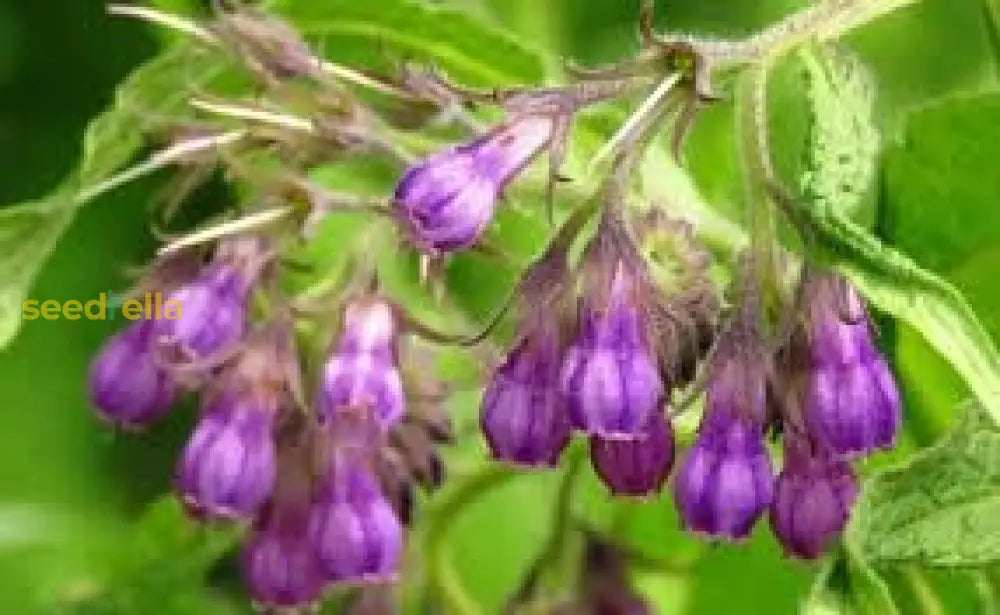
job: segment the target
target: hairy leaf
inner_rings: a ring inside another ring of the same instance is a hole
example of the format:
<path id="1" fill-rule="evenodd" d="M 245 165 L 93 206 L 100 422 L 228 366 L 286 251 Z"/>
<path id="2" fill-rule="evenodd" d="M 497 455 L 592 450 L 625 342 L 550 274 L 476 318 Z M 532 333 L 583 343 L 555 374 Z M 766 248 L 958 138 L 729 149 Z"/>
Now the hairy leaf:
<path id="1" fill-rule="evenodd" d="M 802 615 L 894 615 L 898 612 L 884 580 L 863 561 L 845 550 L 827 561 L 816 577 L 813 587 L 801 610 Z"/>
<path id="2" fill-rule="evenodd" d="M 335 60 L 349 65 L 372 66 L 374 58 L 383 58 L 383 67 L 390 61 L 414 59 L 439 65 L 456 79 L 481 85 L 494 85 L 516 83 L 538 83 L 544 76 L 544 65 L 539 57 L 524 48 L 510 35 L 479 22 L 460 11 L 411 0 L 383 0 L 364 2 L 353 0 L 329 0 L 318 2 L 279 0 L 275 7 L 277 12 L 291 21 L 312 44 Z"/>
<path id="3" fill-rule="evenodd" d="M 936 445 L 916 455 L 901 467 L 884 471 L 867 480 L 849 530 L 849 538 L 865 558 L 874 563 L 914 563 L 922 565 L 951 567 L 983 566 L 1000 562 L 1000 427 L 976 404 L 968 404 L 953 432 Z"/>
<path id="4" fill-rule="evenodd" d="M 801 49 L 799 56 L 805 68 L 810 116 L 806 168 L 800 181 L 802 192 L 818 207 L 827 207 L 848 215 L 853 213 L 872 184 L 879 145 L 879 135 L 874 124 L 874 85 L 871 76 L 857 58 L 845 51 L 828 47 L 813 46 Z"/>

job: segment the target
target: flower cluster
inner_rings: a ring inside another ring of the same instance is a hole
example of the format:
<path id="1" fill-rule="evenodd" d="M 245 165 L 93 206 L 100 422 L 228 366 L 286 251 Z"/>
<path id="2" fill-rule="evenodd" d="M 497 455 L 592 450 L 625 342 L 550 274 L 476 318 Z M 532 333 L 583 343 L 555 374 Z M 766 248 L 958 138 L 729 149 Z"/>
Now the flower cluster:
<path id="1" fill-rule="evenodd" d="M 260 253 L 240 251 L 259 244 L 253 240 L 240 239 L 220 245 L 217 256 L 189 281 L 171 291 L 182 307 L 181 321 L 143 320 L 112 338 L 94 361 L 91 377 L 92 398 L 101 416 L 115 424 L 132 428 L 146 427 L 164 416 L 183 390 L 201 389 L 201 414 L 176 466 L 175 489 L 186 507 L 196 518 L 247 523 L 251 529 L 243 553 L 244 572 L 253 598 L 264 605 L 292 606 L 315 601 L 328 583 L 384 583 L 395 578 L 403 553 L 403 519 L 409 516 L 413 495 L 406 492 L 414 480 L 437 485 L 441 472 L 432 442 L 448 438 L 447 428 L 425 429 L 405 415 L 403 380 L 399 370 L 397 318 L 393 306 L 374 294 L 363 294 L 345 303 L 341 334 L 322 372 L 312 408 L 301 401 L 298 360 L 286 319 L 274 318 L 261 328 L 248 325 L 249 299 L 261 271 Z M 401 462 L 400 440 L 412 460 L 415 441 L 426 452 L 415 469 Z"/>
<path id="2" fill-rule="evenodd" d="M 900 423 L 900 402 L 891 373 L 872 340 L 872 327 L 861 300 L 845 281 L 831 275 L 810 275 L 805 291 L 806 310 L 792 340 L 776 353 L 770 345 L 753 291 L 738 296 L 729 327 L 718 330 L 719 303 L 698 260 L 679 258 L 683 276 L 659 276 L 640 239 L 643 223 L 661 234 L 666 227 L 655 221 L 634 223 L 610 189 L 595 230 L 573 267 L 569 255 L 597 208 L 577 211 L 521 283 L 518 334 L 484 386 L 480 424 L 495 459 L 520 466 L 556 466 L 575 432 L 587 437 L 593 470 L 614 495 L 649 497 L 663 490 L 674 468 L 676 452 L 671 394 L 691 383 L 698 362 L 707 378 L 704 413 L 693 444 L 681 457 L 671 482 L 677 509 L 686 529 L 713 538 L 739 540 L 769 511 L 773 532 L 790 555 L 815 559 L 844 529 L 858 488 L 849 460 L 893 444 Z M 385 583 L 400 569 L 415 483 L 436 487 L 444 473 L 433 446 L 451 437 L 439 422 L 415 419 L 399 354 L 405 319 L 397 306 L 372 289 L 343 300 L 338 337 L 322 364 L 311 404 L 301 395 L 299 358 L 287 309 L 256 323 L 249 305 L 256 292 L 278 293 L 268 243 L 255 236 L 220 240 L 213 258 L 184 280 L 153 281 L 182 307 L 180 319 L 140 321 L 112 338 L 92 363 L 90 393 L 101 416 L 117 426 L 142 429 L 163 417 L 183 392 L 200 391 L 202 411 L 175 470 L 175 489 L 190 512 L 199 518 L 245 522 L 249 529 L 242 566 L 252 595 L 261 604 L 283 607 L 314 602 L 329 584 Z M 522 104 L 500 126 L 472 142 L 437 153 L 404 172 L 393 193 L 393 215 L 409 243 L 426 256 L 438 257 L 473 246 L 484 236 L 506 185 L 547 147 L 558 151 L 572 100 L 553 106 Z M 766 437 L 783 434 L 783 466 L 777 477 Z M 612 581 L 624 585 L 616 564 Z"/>

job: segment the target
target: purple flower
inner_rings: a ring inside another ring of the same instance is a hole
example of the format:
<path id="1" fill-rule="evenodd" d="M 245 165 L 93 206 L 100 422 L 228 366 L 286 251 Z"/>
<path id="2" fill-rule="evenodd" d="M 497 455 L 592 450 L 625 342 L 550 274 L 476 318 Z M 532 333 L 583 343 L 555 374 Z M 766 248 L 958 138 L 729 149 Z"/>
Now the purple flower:
<path id="1" fill-rule="evenodd" d="M 252 281 L 235 263 L 217 262 L 209 266 L 194 280 L 170 293 L 166 301 L 176 301 L 180 307 L 180 317 L 175 319 L 162 319 L 155 321 L 155 329 L 159 343 L 176 349 L 184 360 L 204 359 L 223 352 L 241 339 L 246 331 L 246 305 Z"/>
<path id="2" fill-rule="evenodd" d="M 675 478 L 674 489 L 675 502 L 683 523 L 690 530 L 704 533 L 710 536 L 737 539 L 747 536 L 758 518 L 771 502 L 774 486 L 773 470 L 763 442 L 763 432 L 760 423 L 744 416 L 739 416 L 713 407 L 709 391 L 709 407 L 694 444 L 685 457 Z"/>
<path id="3" fill-rule="evenodd" d="M 176 474 L 176 487 L 184 500 L 194 508 L 210 515 L 231 518 L 249 517 L 269 498 L 275 480 L 276 468 L 275 451 L 272 433 L 277 400 L 264 396 L 248 396 L 230 393 L 224 393 L 213 400 L 196 427 L 183 453 Z"/>
<path id="4" fill-rule="evenodd" d="M 398 571 L 402 551 L 403 537 L 402 525 L 388 500 L 382 494 L 374 478 L 365 471 L 355 466 L 335 468 L 312 508 L 309 523 L 309 536 L 328 581 L 342 581 L 382 582 L 393 578 Z"/>
<path id="5" fill-rule="evenodd" d="M 585 305 L 581 311 L 581 330 L 576 341 L 568 350 L 561 369 L 560 388 L 567 400 L 571 419 L 576 427 L 591 434 L 607 438 L 627 438 L 637 436 L 664 404 L 664 388 L 655 357 L 647 340 L 640 310 L 633 297 L 632 281 L 623 264 L 619 262 L 611 286 L 606 308 L 599 313 L 592 305 Z"/>
<path id="6" fill-rule="evenodd" d="M 815 559 L 824 553 L 841 534 L 847 522 L 858 491 L 855 476 L 847 463 L 824 452 L 814 450 L 812 444 L 791 434 L 786 434 L 785 465 L 777 480 L 774 499 L 770 509 L 770 523 L 772 530 L 787 554 L 805 559 Z"/>
<path id="7" fill-rule="evenodd" d="M 307 501 L 287 500 L 276 500 L 266 512 L 244 548 L 242 564 L 245 579 L 254 600 L 264 605 L 280 607 L 292 607 L 311 603 L 318 599 L 325 582 L 313 547 L 307 534 L 308 510 Z"/>
<path id="8" fill-rule="evenodd" d="M 812 368 L 805 405 L 806 423 L 813 437 L 837 453 L 846 454 L 867 453 L 879 448 L 888 448 L 893 445 L 901 422 L 901 408 L 899 394 L 890 368 L 873 343 L 870 326 L 861 301 L 845 282 L 835 278 L 822 278 L 813 297 L 810 320 Z M 855 315 L 841 313 L 834 289 L 840 289 L 847 293 L 848 310 L 854 305 Z"/>
<path id="9" fill-rule="evenodd" d="M 560 454 L 570 439 L 571 428 L 564 401 L 558 390 L 560 363 L 560 346 L 557 331 L 550 327 L 529 333 L 508 355 L 504 363 L 496 369 L 484 393 L 481 408 L 482 427 L 494 457 L 500 460 L 523 465 L 556 465 Z"/>
<path id="10" fill-rule="evenodd" d="M 659 491 L 668 475 L 673 461 L 674 446 L 672 429 L 668 420 L 661 414 L 657 414 L 645 428 L 641 437 L 636 439 L 609 439 L 594 435 L 591 439 L 591 460 L 594 468 L 604 483 L 614 494 L 640 496 Z"/>
<path id="11" fill-rule="evenodd" d="M 476 141 L 437 153 L 407 170 L 396 188 L 394 200 L 400 216 L 412 239 L 421 249 L 433 253 L 453 251 L 467 248 L 478 240 L 493 217 L 496 202 L 506 184 L 548 144 L 553 130 L 553 121 L 546 117 L 528 115 L 512 120 Z"/>
<path id="12" fill-rule="evenodd" d="M 163 417 L 169 410 L 175 398 L 176 388 L 165 371 L 157 365 L 152 346 L 153 339 L 152 322 L 140 321 L 113 336 L 105 345 L 92 363 L 89 380 L 90 395 L 101 416 L 114 424 L 130 428 L 145 427 Z"/>
<path id="13" fill-rule="evenodd" d="M 394 341 L 394 323 L 390 307 L 380 300 L 362 299 L 350 304 L 345 313 L 345 326 L 337 351 L 332 354 L 324 367 L 317 404 L 320 419 L 328 423 L 338 410 L 344 408 L 365 408 L 374 411 L 382 424 L 388 426 L 399 420 L 405 412 L 405 399 L 402 379 L 398 369 Z"/>

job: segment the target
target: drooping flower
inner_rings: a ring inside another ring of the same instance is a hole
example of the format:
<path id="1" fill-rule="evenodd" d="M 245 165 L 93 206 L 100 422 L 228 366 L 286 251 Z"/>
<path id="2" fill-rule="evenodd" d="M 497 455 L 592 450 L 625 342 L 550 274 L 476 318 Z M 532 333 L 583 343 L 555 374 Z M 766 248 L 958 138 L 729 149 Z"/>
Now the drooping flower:
<path id="1" fill-rule="evenodd" d="M 665 393 L 656 358 L 647 339 L 640 308 L 636 298 L 636 282 L 623 261 L 617 261 L 604 307 L 593 300 L 586 300 L 581 310 L 580 332 L 574 344 L 568 349 L 561 368 L 560 385 L 567 402 L 574 426 L 591 434 L 611 439 L 637 437 L 663 405 Z"/>
<path id="2" fill-rule="evenodd" d="M 774 477 L 771 463 L 764 444 L 764 424 L 766 404 L 766 372 L 761 364 L 763 359 L 748 347 L 742 347 L 717 365 L 709 383 L 705 414 L 695 442 L 682 462 L 675 479 L 674 489 L 675 501 L 682 521 L 688 529 L 715 537 L 738 539 L 747 536 L 758 518 L 771 502 L 774 489 Z"/>
<path id="3" fill-rule="evenodd" d="M 309 537 L 316 550 L 325 578 L 330 581 L 345 582 L 384 582 L 393 578 L 398 571 L 402 552 L 403 536 L 402 524 L 389 502 L 382 493 L 374 477 L 359 466 L 349 463 L 333 469 L 312 507 L 309 522 Z"/>
<path id="4" fill-rule="evenodd" d="M 101 416 L 113 424 L 129 428 L 143 428 L 163 417 L 169 410 L 176 396 L 176 388 L 166 371 L 157 364 L 153 346 L 153 327 L 151 321 L 142 320 L 121 331 L 108 340 L 91 365 L 89 381 L 90 396 Z"/>
<path id="5" fill-rule="evenodd" d="M 204 411 L 179 461 L 175 476 L 175 487 L 184 501 L 202 515 L 227 518 L 249 518 L 268 500 L 276 481 L 277 461 L 275 426 L 279 412 L 292 404 L 292 391 L 298 388 L 292 381 L 298 363 L 286 324 L 275 322 L 270 326 L 255 332 L 248 338 L 238 359 L 219 373 L 203 399 Z"/>
<path id="6" fill-rule="evenodd" d="M 871 336 L 871 329 L 862 301 L 845 280 L 830 276 L 814 279 L 809 314 L 811 369 L 805 407 L 805 421 L 813 437 L 839 454 L 861 454 L 893 446 L 901 421 L 901 408 L 898 390 L 887 362 L 875 346 Z"/>
<path id="7" fill-rule="evenodd" d="M 607 439 L 596 435 L 591 438 L 591 461 L 597 473 L 606 486 L 615 494 L 638 496 L 646 495 L 659 491 L 662 487 L 672 467 L 674 449 L 673 434 L 669 420 L 661 414 L 656 414 L 637 439 Z"/>
<path id="8" fill-rule="evenodd" d="M 526 115 L 512 119 L 476 141 L 437 153 L 407 170 L 396 188 L 394 200 L 399 216 L 414 243 L 423 250 L 432 253 L 455 251 L 467 248 L 478 240 L 492 219 L 497 201 L 507 183 L 549 143 L 553 130 L 553 119 L 543 116 Z"/>
<path id="9" fill-rule="evenodd" d="M 309 512 L 308 498 L 276 498 L 261 517 L 244 548 L 242 560 L 243 573 L 252 598 L 262 605 L 280 607 L 296 607 L 316 601 L 319 597 L 325 582 L 314 548 L 307 533 Z"/>
<path id="10" fill-rule="evenodd" d="M 828 550 L 843 531 L 858 492 L 856 479 L 849 465 L 826 451 L 818 450 L 817 446 L 800 435 L 786 433 L 784 467 L 777 480 L 774 499 L 770 509 L 770 523 L 772 530 L 787 554 L 804 559 L 815 559 Z"/>
<path id="11" fill-rule="evenodd" d="M 481 408 L 481 420 L 483 430 L 494 457 L 499 460 L 522 465 L 556 465 L 560 454 L 570 439 L 571 427 L 564 400 L 558 389 L 561 354 L 558 324 L 550 320 L 539 319 L 539 323 L 528 330 L 521 341 L 508 355 L 504 363 L 495 370 L 484 392 Z"/>
<path id="12" fill-rule="evenodd" d="M 391 306 L 382 300 L 370 297 L 363 297 L 350 303 L 346 309 L 343 332 L 336 351 L 329 358 L 325 364 L 317 398 L 317 411 L 322 421 L 329 422 L 338 409 L 347 407 L 368 408 L 374 411 L 383 425 L 392 425 L 405 414 L 405 399 L 402 378 L 398 369 L 395 343 L 396 325 Z"/>
<path id="13" fill-rule="evenodd" d="M 227 393 L 214 398 L 198 424 L 182 455 L 176 474 L 176 487 L 186 502 L 198 510 L 212 516 L 242 518 L 250 517 L 269 497 L 275 480 L 275 452 L 272 431 L 277 408 L 275 399 L 267 397 L 242 396 L 236 393 Z"/>
<path id="14" fill-rule="evenodd" d="M 210 358 L 224 352 L 243 338 L 247 325 L 246 309 L 248 298 L 262 263 L 261 243 L 255 238 L 238 238 L 221 244 L 216 257 L 195 279 L 168 294 L 167 301 L 179 305 L 179 316 L 175 318 L 164 318 L 154 321 L 158 345 L 169 349 L 183 362 Z"/>

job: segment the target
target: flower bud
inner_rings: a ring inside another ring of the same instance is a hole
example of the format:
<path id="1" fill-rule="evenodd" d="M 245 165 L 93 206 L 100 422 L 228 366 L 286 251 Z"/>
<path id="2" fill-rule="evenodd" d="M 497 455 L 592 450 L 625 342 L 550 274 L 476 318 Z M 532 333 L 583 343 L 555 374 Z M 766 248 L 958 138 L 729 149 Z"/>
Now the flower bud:
<path id="1" fill-rule="evenodd" d="M 155 320 L 155 328 L 158 344 L 173 350 L 184 361 L 196 361 L 220 354 L 242 339 L 246 330 L 247 317 L 246 310 L 249 294 L 264 262 L 262 243 L 256 237 L 239 237 L 220 244 L 216 257 L 195 279 L 171 292 L 166 300 L 178 303 L 180 314 L 177 318 Z"/>
<path id="2" fill-rule="evenodd" d="M 634 282 L 620 261 L 616 267 L 605 309 L 598 311 L 593 300 L 581 310 L 581 330 L 576 341 L 568 350 L 562 366 L 560 380 L 561 390 L 567 400 L 571 419 L 574 426 L 591 434 L 611 439 L 636 437 L 662 407 L 665 393 L 656 359 L 647 340 L 640 309 L 634 298 Z"/>
<path id="3" fill-rule="evenodd" d="M 517 464 L 555 466 L 562 451 L 569 441 L 571 428 L 564 401 L 558 390 L 560 363 L 560 344 L 555 326 L 543 325 L 527 335 L 508 355 L 504 363 L 496 369 L 484 393 L 481 408 L 482 428 L 495 459 Z"/>
<path id="4" fill-rule="evenodd" d="M 847 463 L 824 452 L 814 450 L 812 444 L 787 433 L 785 449 L 785 465 L 777 480 L 774 499 L 770 509 L 770 523 L 772 530 L 788 555 L 806 559 L 815 559 L 824 553 L 843 532 L 858 491 L 855 476 Z"/>
<path id="5" fill-rule="evenodd" d="M 249 285 L 236 268 L 227 264 L 212 264 L 194 280 L 168 295 L 168 301 L 176 301 L 180 306 L 180 317 L 175 319 L 164 319 L 156 321 L 156 330 L 161 343 L 177 348 L 185 360 L 206 358 L 221 352 L 242 338 L 246 327 L 246 303 L 249 291 Z"/>
<path id="6" fill-rule="evenodd" d="M 661 414 L 656 414 L 643 431 L 641 437 L 634 439 L 609 439 L 594 435 L 591 439 L 591 460 L 594 468 L 604 484 L 616 495 L 643 496 L 659 491 L 668 475 L 673 461 L 674 443 L 670 422 Z"/>
<path id="7" fill-rule="evenodd" d="M 364 298 L 350 304 L 345 313 L 345 326 L 337 349 L 326 362 L 317 399 L 318 412 L 321 420 L 328 423 L 339 409 L 349 407 L 371 409 L 382 424 L 388 426 L 399 420 L 405 412 L 405 399 L 402 379 L 397 366 L 396 352 L 394 347 L 395 325 L 390 306 L 381 300 Z"/>
<path id="8" fill-rule="evenodd" d="M 396 188 L 394 202 L 400 217 L 416 245 L 427 252 L 436 253 L 460 250 L 468 247 L 477 241 L 493 217 L 496 202 L 507 183 L 550 142 L 554 122 L 548 117 L 526 115 L 512 120 L 479 139 L 435 154 L 407 170 Z"/>
<path id="9" fill-rule="evenodd" d="M 675 477 L 674 492 L 676 505 L 683 523 L 687 529 L 716 537 L 739 539 L 747 536 L 758 518 L 771 502 L 774 486 L 773 470 L 764 445 L 761 424 L 749 418 L 713 408 L 711 402 L 693 446 L 688 452 Z"/>
<path id="10" fill-rule="evenodd" d="M 145 427 L 163 417 L 169 410 L 174 400 L 176 388 L 165 371 L 157 365 L 152 346 L 152 322 L 140 321 L 111 337 L 92 362 L 89 380 L 90 396 L 102 417 L 114 424 L 130 428 Z"/>
<path id="11" fill-rule="evenodd" d="M 821 278 L 815 285 L 810 310 L 810 346 L 812 365 L 805 405 L 806 424 L 814 438 L 838 454 L 861 454 L 893 446 L 901 421 L 901 410 L 899 394 L 890 368 L 873 343 L 870 326 L 860 298 L 844 281 L 834 278 Z M 836 290 L 846 293 L 847 309 L 855 314 L 842 314 Z"/>
<path id="12" fill-rule="evenodd" d="M 209 515 L 230 518 L 250 517 L 269 497 L 275 480 L 275 453 L 272 431 L 276 409 L 275 399 L 264 397 L 244 397 L 237 394 L 226 393 L 213 400 L 198 424 L 182 455 L 176 474 L 176 487 L 183 499 L 193 507 Z"/>
<path id="13" fill-rule="evenodd" d="M 346 581 L 381 582 L 392 578 L 397 573 L 401 558 L 403 538 L 402 526 L 391 505 L 381 492 L 374 478 L 358 466 L 335 468 L 312 508 L 309 523 L 310 541 L 314 546 L 325 577 L 331 581 Z"/>
<path id="14" fill-rule="evenodd" d="M 318 599 L 325 583 L 312 545 L 307 534 L 308 511 L 307 502 L 276 500 L 265 514 L 244 548 L 242 560 L 243 573 L 251 595 L 255 601 L 263 605 L 279 607 L 293 607 L 308 604 Z"/>

